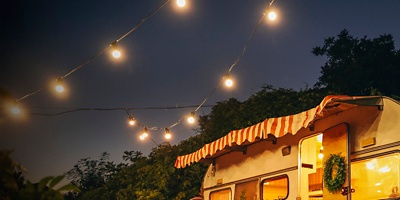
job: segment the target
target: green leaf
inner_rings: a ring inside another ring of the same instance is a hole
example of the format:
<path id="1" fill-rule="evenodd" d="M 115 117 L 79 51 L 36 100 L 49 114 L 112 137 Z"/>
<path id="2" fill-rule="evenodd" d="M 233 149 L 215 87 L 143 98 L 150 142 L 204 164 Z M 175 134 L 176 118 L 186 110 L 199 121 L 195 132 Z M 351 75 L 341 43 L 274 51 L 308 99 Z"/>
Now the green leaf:
<path id="1" fill-rule="evenodd" d="M 79 192 L 80 190 L 78 187 L 72 184 L 68 184 L 63 186 L 56 190 L 60 192 L 63 191 L 74 191 Z"/>
<path id="2" fill-rule="evenodd" d="M 50 188 L 54 189 L 52 188 L 59 183 L 64 177 L 64 175 L 59 175 L 61 176 L 58 176 L 51 180 L 50 185 L 49 183 L 49 188 Z"/>
<path id="3" fill-rule="evenodd" d="M 39 192 L 43 190 L 43 189 L 52 178 L 53 180 L 53 176 L 49 176 L 42 178 L 39 182 L 38 186 L 38 190 Z"/>

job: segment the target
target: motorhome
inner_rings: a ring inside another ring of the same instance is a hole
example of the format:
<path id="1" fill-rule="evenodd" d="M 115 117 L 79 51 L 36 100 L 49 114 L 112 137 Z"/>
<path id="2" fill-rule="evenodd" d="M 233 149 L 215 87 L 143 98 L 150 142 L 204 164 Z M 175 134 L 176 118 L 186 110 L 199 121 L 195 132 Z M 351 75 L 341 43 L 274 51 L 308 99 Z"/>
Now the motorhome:
<path id="1" fill-rule="evenodd" d="M 266 119 L 259 123 L 240 130 L 233 130 L 223 137 L 205 145 L 200 149 L 190 154 L 179 156 L 176 160 L 175 167 L 183 168 L 195 162 L 205 162 L 210 164 L 204 178 L 201 190 L 203 199 L 208 200 L 318 200 L 322 199 L 333 200 L 349 199 L 356 200 L 385 200 L 400 199 L 400 103 L 392 98 L 378 96 L 326 96 L 317 107 L 294 115 Z"/>

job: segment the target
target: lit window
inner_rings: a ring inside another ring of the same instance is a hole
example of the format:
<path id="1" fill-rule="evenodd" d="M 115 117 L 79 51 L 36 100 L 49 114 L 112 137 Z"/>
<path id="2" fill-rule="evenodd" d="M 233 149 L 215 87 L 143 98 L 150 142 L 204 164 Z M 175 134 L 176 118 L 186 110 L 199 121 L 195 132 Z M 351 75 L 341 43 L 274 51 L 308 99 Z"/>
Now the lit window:
<path id="1" fill-rule="evenodd" d="M 284 176 L 280 176 L 263 180 L 261 186 L 262 184 L 262 199 L 285 199 L 288 197 L 289 191 L 289 180 L 287 175 L 282 175 Z"/>

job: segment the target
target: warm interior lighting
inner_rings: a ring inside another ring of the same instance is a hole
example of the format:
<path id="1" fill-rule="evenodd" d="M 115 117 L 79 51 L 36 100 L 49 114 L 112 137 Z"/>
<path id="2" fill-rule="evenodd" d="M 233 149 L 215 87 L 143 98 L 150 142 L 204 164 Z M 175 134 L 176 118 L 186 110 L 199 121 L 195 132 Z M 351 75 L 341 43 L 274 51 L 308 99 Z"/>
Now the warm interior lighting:
<path id="1" fill-rule="evenodd" d="M 62 79 L 60 78 L 56 80 L 57 84 L 55 88 L 58 93 L 60 93 L 64 91 L 64 88 L 62 84 Z"/>
<path id="2" fill-rule="evenodd" d="M 192 122 L 193 124 L 195 120 L 194 117 L 194 112 L 191 112 L 191 114 L 188 118 L 188 122 L 192 124 Z"/>
<path id="3" fill-rule="evenodd" d="M 132 127 L 135 123 L 135 122 L 134 118 L 130 115 L 129 116 L 129 123 Z"/>
<path id="4" fill-rule="evenodd" d="M 276 20 L 277 16 L 277 14 L 275 12 L 271 11 L 268 13 L 268 19 L 272 21 Z"/>
<path id="5" fill-rule="evenodd" d="M 186 0 L 177 0 L 176 2 L 179 7 L 184 7 L 186 4 Z"/>

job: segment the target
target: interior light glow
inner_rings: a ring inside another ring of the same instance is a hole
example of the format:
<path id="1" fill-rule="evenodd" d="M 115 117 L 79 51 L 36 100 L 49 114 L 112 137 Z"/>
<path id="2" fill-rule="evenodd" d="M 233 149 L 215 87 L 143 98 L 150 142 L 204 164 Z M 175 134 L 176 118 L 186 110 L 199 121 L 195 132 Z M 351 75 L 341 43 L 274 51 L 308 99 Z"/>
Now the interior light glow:
<path id="1" fill-rule="evenodd" d="M 317 142 L 322 142 L 323 138 L 323 134 L 319 134 L 317 137 Z"/>
<path id="2" fill-rule="evenodd" d="M 194 123 L 195 119 L 194 118 L 194 112 L 191 112 L 191 114 L 188 118 L 188 122 L 191 124 Z"/>
<path id="3" fill-rule="evenodd" d="M 323 153 L 319 153 L 318 156 L 319 159 L 322 159 L 324 157 Z"/>
<path id="4" fill-rule="evenodd" d="M 386 166 L 379 169 L 380 174 L 381 173 L 386 173 L 391 171 L 390 167 Z"/>
<path id="5" fill-rule="evenodd" d="M 177 0 L 176 2 L 179 7 L 184 7 L 186 5 L 186 1 L 184 0 Z"/>

